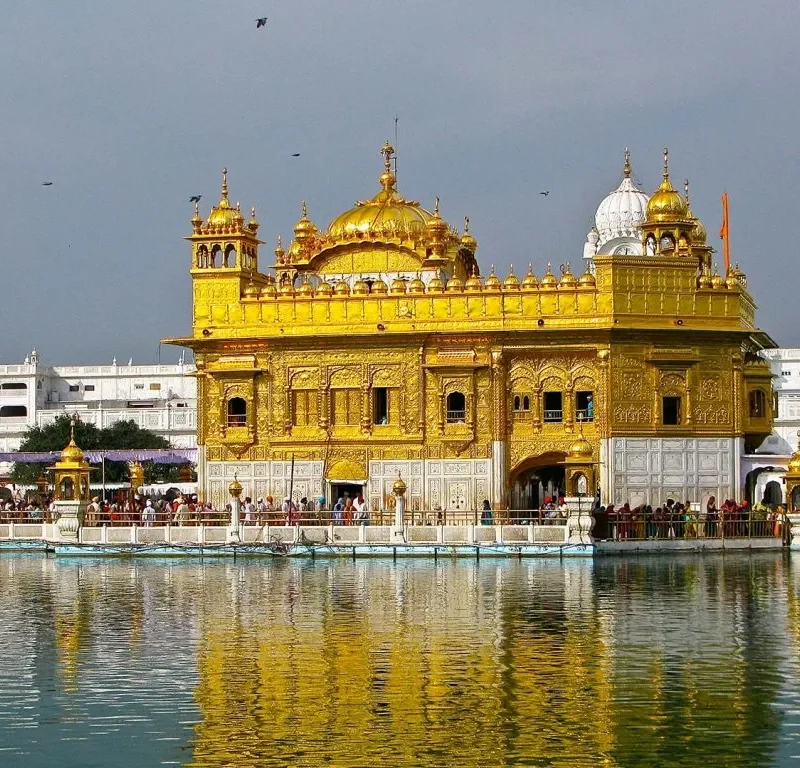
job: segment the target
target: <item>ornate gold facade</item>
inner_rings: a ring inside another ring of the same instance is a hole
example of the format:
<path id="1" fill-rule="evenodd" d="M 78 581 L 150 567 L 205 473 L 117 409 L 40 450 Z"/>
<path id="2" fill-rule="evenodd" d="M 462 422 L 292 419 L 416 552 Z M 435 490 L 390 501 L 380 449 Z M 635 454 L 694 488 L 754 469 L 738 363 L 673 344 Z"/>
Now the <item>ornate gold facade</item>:
<path id="1" fill-rule="evenodd" d="M 755 326 L 755 305 L 739 268 L 722 277 L 713 273 L 703 225 L 692 215 L 687 198 L 672 188 L 667 167 L 641 227 L 643 256 L 596 255 L 593 271 L 574 276 L 567 264 L 538 278 L 534 274 L 481 277 L 475 239 L 466 226 L 461 234 L 442 219 L 437 201 L 430 211 L 399 195 L 391 163 L 393 149 L 386 144 L 379 193 L 334 219 L 324 231 L 312 223 L 305 204 L 288 250 L 278 241 L 272 273 L 259 267 L 259 222 L 229 203 L 226 175 L 220 201 L 204 222 L 196 208 L 192 223 L 193 328 L 191 337 L 169 341 L 193 348 L 198 366 L 198 442 L 201 448 L 199 476 L 208 497 L 216 497 L 235 468 L 249 496 L 288 493 L 285 462 L 307 463 L 292 490 L 331 495 L 326 482 L 362 483 L 373 507 L 382 505 L 388 493 L 387 467 L 400 463 L 410 477 L 411 508 L 471 509 L 484 497 L 498 506 L 510 504 L 509 491 L 526 470 L 565 466 L 579 432 L 592 451 L 583 461 L 608 498 L 623 491 L 620 478 L 636 475 L 625 463 L 651 439 L 666 454 L 696 451 L 694 462 L 670 471 L 669 455 L 655 472 L 648 465 L 648 493 L 711 488 L 734 495 L 739 481 L 735 464 L 744 440 L 756 444 L 772 429 L 770 370 L 756 353 L 773 342 Z M 717 470 L 703 456 L 716 452 Z"/>

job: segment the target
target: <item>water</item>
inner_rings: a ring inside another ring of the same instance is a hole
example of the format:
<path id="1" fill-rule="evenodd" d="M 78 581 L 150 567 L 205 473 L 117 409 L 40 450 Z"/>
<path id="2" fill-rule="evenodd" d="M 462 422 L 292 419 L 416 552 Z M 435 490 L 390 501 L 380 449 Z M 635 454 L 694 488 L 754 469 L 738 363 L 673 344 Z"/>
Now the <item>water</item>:
<path id="1" fill-rule="evenodd" d="M 0 556 L 0 766 L 83 768 L 117 766 L 649 766 L 779 766 L 800 763 L 800 562 L 777 554 L 612 560 L 607 562 L 473 561 L 163 561 L 64 560 L 38 555 Z"/>

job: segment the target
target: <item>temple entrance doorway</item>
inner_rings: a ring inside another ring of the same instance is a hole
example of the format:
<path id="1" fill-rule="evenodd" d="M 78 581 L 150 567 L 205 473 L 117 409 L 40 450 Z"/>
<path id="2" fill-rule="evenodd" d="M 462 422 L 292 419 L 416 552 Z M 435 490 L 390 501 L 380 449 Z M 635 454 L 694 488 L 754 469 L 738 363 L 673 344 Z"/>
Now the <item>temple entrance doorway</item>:
<path id="1" fill-rule="evenodd" d="M 364 485 L 344 482 L 330 482 L 329 509 L 333 509 L 333 506 L 337 503 L 340 498 L 345 501 L 349 497 L 354 503 L 358 497 L 364 495 Z"/>
<path id="2" fill-rule="evenodd" d="M 510 510 L 509 515 L 514 523 L 527 517 L 520 513 L 532 510 L 540 510 L 548 497 L 557 502 L 558 497 L 564 495 L 565 487 L 565 475 L 564 464 L 565 454 L 553 452 L 529 458 L 521 462 L 511 471 L 509 492 Z"/>

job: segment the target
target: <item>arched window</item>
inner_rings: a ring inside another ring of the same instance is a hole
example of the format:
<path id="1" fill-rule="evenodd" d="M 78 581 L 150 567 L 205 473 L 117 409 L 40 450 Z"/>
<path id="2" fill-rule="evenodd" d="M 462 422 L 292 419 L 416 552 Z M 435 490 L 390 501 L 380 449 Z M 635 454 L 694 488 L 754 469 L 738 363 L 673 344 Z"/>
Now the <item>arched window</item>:
<path id="1" fill-rule="evenodd" d="M 529 396 L 525 395 L 523 398 L 522 405 L 522 410 L 525 411 L 529 411 L 530 409 L 530 400 Z"/>
<path id="2" fill-rule="evenodd" d="M 223 267 L 237 267 L 237 254 L 235 246 L 232 244 L 228 244 L 225 249 Z"/>
<path id="3" fill-rule="evenodd" d="M 520 411 L 521 409 L 521 400 L 519 395 L 515 395 L 513 399 L 513 410 L 516 411 Z"/>
<path id="4" fill-rule="evenodd" d="M 221 246 L 218 244 L 216 244 L 212 247 L 210 257 L 209 266 L 214 268 L 218 266 L 218 256 L 221 262 Z"/>
<path id="5" fill-rule="evenodd" d="M 446 419 L 448 423 L 464 423 L 466 419 L 466 402 L 464 394 L 460 392 L 452 392 L 447 396 L 446 403 Z"/>
<path id="6" fill-rule="evenodd" d="M 228 401 L 227 412 L 227 426 L 231 427 L 246 426 L 247 422 L 247 405 L 245 399 L 238 397 L 233 397 Z"/>
<path id="7" fill-rule="evenodd" d="M 209 265 L 209 254 L 208 249 L 206 245 L 201 245 L 197 251 L 197 262 L 196 266 L 199 268 L 207 268 Z"/>
<path id="8" fill-rule="evenodd" d="M 0 418 L 18 418 L 27 417 L 27 407 L 19 405 L 9 405 L 0 407 Z"/>
<path id="9" fill-rule="evenodd" d="M 762 418 L 766 416 L 766 397 L 763 390 L 758 389 L 750 392 L 749 397 L 749 412 L 750 418 Z"/>

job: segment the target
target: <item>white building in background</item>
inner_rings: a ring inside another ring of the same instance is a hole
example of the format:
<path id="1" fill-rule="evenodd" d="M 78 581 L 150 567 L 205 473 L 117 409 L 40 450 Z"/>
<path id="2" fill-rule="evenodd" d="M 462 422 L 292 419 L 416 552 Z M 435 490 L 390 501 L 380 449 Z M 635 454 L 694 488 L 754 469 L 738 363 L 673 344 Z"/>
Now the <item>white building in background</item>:
<path id="1" fill-rule="evenodd" d="M 760 352 L 769 361 L 772 369 L 776 416 L 772 434 L 756 449 L 755 453 L 743 456 L 742 476 L 745 480 L 747 494 L 753 502 L 765 498 L 774 503 L 783 503 L 785 499 L 783 477 L 792 454 L 798 447 L 800 424 L 800 348 L 780 348 Z"/>
<path id="2" fill-rule="evenodd" d="M 12 451 L 18 449 L 28 428 L 37 425 L 46 425 L 62 414 L 76 415 L 81 421 L 103 428 L 120 421 L 129 420 L 169 440 L 174 448 L 196 448 L 196 416 L 197 410 L 195 368 L 182 359 L 175 365 L 133 365 L 131 361 L 120 366 L 115 360 L 104 366 L 43 366 L 35 349 L 21 364 L 0 364 L 0 451 Z"/>

